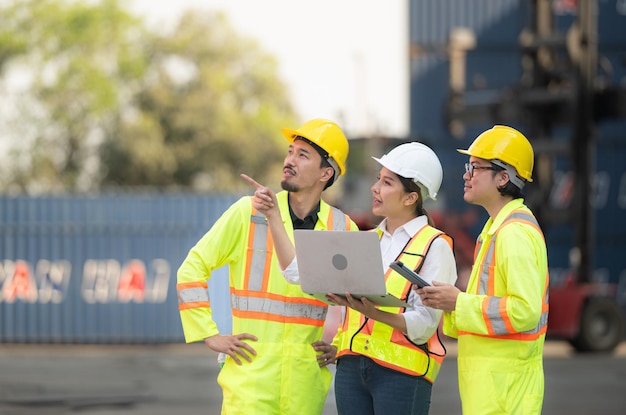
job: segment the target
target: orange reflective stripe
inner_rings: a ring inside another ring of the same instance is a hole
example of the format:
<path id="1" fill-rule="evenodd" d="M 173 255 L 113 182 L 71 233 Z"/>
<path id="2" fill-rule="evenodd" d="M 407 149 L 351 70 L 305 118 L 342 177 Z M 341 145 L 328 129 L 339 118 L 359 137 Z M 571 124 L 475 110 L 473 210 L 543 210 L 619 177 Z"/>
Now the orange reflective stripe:
<path id="1" fill-rule="evenodd" d="M 539 332 L 529 334 L 525 333 L 520 333 L 505 335 L 499 335 L 495 336 L 487 334 L 480 334 L 469 332 L 463 331 L 459 331 L 458 334 L 460 336 L 465 335 L 469 335 L 478 337 L 491 338 L 497 337 L 499 339 L 513 340 L 528 341 L 533 341 L 538 339 L 547 332 L 547 327 L 543 327 Z"/>
<path id="2" fill-rule="evenodd" d="M 315 306 L 326 305 L 324 302 L 320 301 L 313 297 L 287 297 L 283 295 L 269 292 L 261 292 L 253 290 L 239 290 L 231 287 L 231 294 L 239 297 L 260 298 L 266 298 L 271 300 L 282 301 L 305 304 Z"/>
<path id="3" fill-rule="evenodd" d="M 246 258 L 246 271 L 243 288 L 247 289 L 260 291 L 268 288 L 267 287 L 271 266 L 273 250 L 273 246 L 271 237 L 266 219 L 263 215 L 258 214 L 256 210 L 252 207 L 250 222 L 250 229 L 248 239 L 248 250 Z"/>
<path id="4" fill-rule="evenodd" d="M 251 220 L 248 235 L 248 245 L 246 257 L 246 268 L 244 273 L 245 277 L 243 285 L 244 289 L 248 289 L 249 283 L 249 277 L 251 273 L 251 269 L 253 262 L 254 250 L 254 246 L 252 246 L 251 241 L 254 241 L 254 236 L 256 228 L 256 222 L 253 220 Z M 256 216 L 256 210 L 253 206 L 252 211 L 252 217 Z"/>
<path id="5" fill-rule="evenodd" d="M 247 310 L 246 311 L 233 309 L 232 313 L 235 317 L 254 320 L 269 321 L 304 325 L 320 327 L 324 326 L 324 321 L 302 317 L 283 316 L 274 314 Z"/>
<path id="6" fill-rule="evenodd" d="M 440 364 L 442 364 L 444 360 L 446 354 L 446 350 L 438 336 L 438 331 L 436 331 L 427 342 L 429 352 L 429 356 L 434 359 Z"/>
<path id="7" fill-rule="evenodd" d="M 516 331 L 513 326 L 507 312 L 507 304 L 508 298 L 500 298 L 498 302 L 500 319 L 502 319 L 502 323 L 504 326 L 504 330 L 509 333 L 515 333 Z"/>
<path id="8" fill-rule="evenodd" d="M 515 210 L 507 217 L 496 231 L 489 242 L 487 249 L 479 266 L 479 281 L 476 294 L 490 296 L 483 301 L 482 308 L 483 319 L 485 323 L 488 334 L 482 337 L 493 337 L 523 340 L 535 340 L 547 331 L 549 275 L 546 275 L 545 287 L 543 295 L 542 314 L 536 327 L 528 331 L 517 333 L 512 324 L 506 309 L 507 297 L 495 297 L 495 288 L 496 280 L 495 276 L 496 240 L 499 231 L 507 224 L 511 222 L 520 222 L 533 227 L 544 238 L 543 234 L 535 218 L 525 210 Z M 470 334 L 466 332 L 459 332 L 459 335 Z M 479 240 L 477 246 L 481 245 L 484 241 Z"/>
<path id="9" fill-rule="evenodd" d="M 495 273 L 495 267 L 487 265 L 487 272 L 488 270 L 487 277 L 487 295 L 491 296 L 495 296 L 495 280 L 496 282 Z M 490 245 L 491 257 L 495 259 L 496 249 L 496 244 L 494 243 Z"/>
<path id="10" fill-rule="evenodd" d="M 351 221 L 348 215 L 347 215 L 337 208 L 329 205 L 330 210 L 326 225 L 327 229 L 338 230 L 351 230 Z"/>
<path id="11" fill-rule="evenodd" d="M 264 267 L 264 271 L 262 275 L 262 279 L 261 290 L 264 292 L 268 290 L 270 272 L 272 259 L 273 247 L 273 240 L 271 232 L 267 232 L 266 243 L 266 251 Z"/>
<path id="12" fill-rule="evenodd" d="M 506 309 L 507 297 L 499 297 L 489 296 L 483 302 L 483 317 L 487 323 L 488 330 L 490 334 L 508 334 L 516 332 L 510 320 Z"/>
<path id="13" fill-rule="evenodd" d="M 231 302 L 233 311 L 233 315 L 244 318 L 303 324 L 317 326 L 323 326 L 325 321 L 327 310 L 326 304 L 313 298 L 297 297 L 288 297 L 273 293 L 231 289 Z"/>
<path id="14" fill-rule="evenodd" d="M 197 281 L 195 282 L 177 283 L 177 289 L 179 310 L 184 310 L 188 309 L 210 307 L 210 304 L 208 292 L 208 285 L 206 281 Z"/>
<path id="15" fill-rule="evenodd" d="M 491 262 L 495 251 L 495 234 L 487 247 L 486 246 L 487 251 L 483 257 L 479 267 L 480 271 L 479 276 L 479 280 L 477 285 L 475 294 L 494 295 L 495 289 L 494 269 L 490 267 Z M 485 241 L 480 241 L 481 246 Z"/>
<path id="16" fill-rule="evenodd" d="M 536 229 L 543 238 L 543 234 L 536 219 L 531 215 L 527 212 L 523 210 L 516 210 L 511 213 L 505 220 L 500 227 L 500 228 L 507 223 L 512 221 L 519 222 L 529 225 Z"/>
<path id="17" fill-rule="evenodd" d="M 208 301 L 206 302 L 197 302 L 179 303 L 179 307 L 178 305 L 179 310 L 184 310 L 200 308 L 210 308 L 210 302 Z"/>
<path id="18" fill-rule="evenodd" d="M 485 298 L 482 303 L 482 311 L 483 319 L 485 323 L 487 331 L 490 335 L 495 335 L 495 332 L 493 328 L 491 319 L 489 318 L 488 309 L 489 305 L 488 298 Z"/>
<path id="19" fill-rule="evenodd" d="M 348 308 L 346 318 L 343 324 L 338 347 L 338 356 L 350 354 L 361 354 L 369 357 L 381 365 L 412 376 L 422 376 L 430 382 L 434 382 L 445 356 L 445 350 L 436 330 L 427 342 L 428 350 L 411 342 L 405 334 L 384 323 L 370 319 L 365 319 L 364 315 Z M 451 238 L 440 231 L 430 226 L 424 226 L 410 241 L 398 257 L 409 268 L 419 271 L 433 241 L 438 237 L 443 237 L 452 249 L 453 243 Z M 407 298 L 411 288 L 410 282 L 389 268 L 385 274 L 387 290 L 398 298 Z M 384 311 L 401 314 L 405 311 L 403 307 L 383 307 Z"/>
<path id="20" fill-rule="evenodd" d="M 190 282 L 178 283 L 177 286 L 177 290 L 182 290 L 190 288 L 208 288 L 208 284 L 207 281 L 193 281 L 195 282 Z"/>
<path id="21" fill-rule="evenodd" d="M 482 240 L 477 240 L 474 250 L 473 256 L 474 262 L 476 261 L 480 247 L 482 243 Z"/>
<path id="22" fill-rule="evenodd" d="M 244 282 L 238 288 L 231 287 L 231 303 L 233 317 L 240 319 L 257 320 L 291 323 L 320 327 L 324 326 L 328 305 L 312 297 L 304 297 L 297 295 L 291 297 L 271 292 L 271 278 L 279 274 L 273 274 L 274 260 L 273 251 L 274 247 L 273 240 L 266 218 L 251 206 L 250 227 L 248 234 Z M 350 218 L 337 208 L 329 207 L 329 215 L 325 220 L 331 230 L 339 226 L 350 231 L 351 225 Z M 280 199 L 279 203 L 284 203 L 286 199 Z"/>

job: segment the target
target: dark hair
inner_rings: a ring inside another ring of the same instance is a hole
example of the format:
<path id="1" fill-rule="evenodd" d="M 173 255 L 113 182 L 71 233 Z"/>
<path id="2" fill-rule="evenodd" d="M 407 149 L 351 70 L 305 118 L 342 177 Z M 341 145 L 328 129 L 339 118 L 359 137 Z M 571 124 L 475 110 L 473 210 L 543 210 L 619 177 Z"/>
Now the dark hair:
<path id="1" fill-rule="evenodd" d="M 434 222 L 426 210 L 424 209 L 423 204 L 422 190 L 413 180 L 396 174 L 400 181 L 406 193 L 416 192 L 419 196 L 415 206 L 415 213 L 419 216 L 423 215 L 427 217 L 429 226 L 434 226 Z"/>
<path id="2" fill-rule="evenodd" d="M 515 199 L 520 198 L 524 198 L 524 196 L 521 189 L 514 184 L 510 180 L 503 186 L 498 187 L 499 193 L 503 196 L 509 196 Z M 498 173 L 506 170 L 506 169 L 491 162 L 492 168 L 493 166 L 493 171 L 492 175 L 494 176 Z"/>

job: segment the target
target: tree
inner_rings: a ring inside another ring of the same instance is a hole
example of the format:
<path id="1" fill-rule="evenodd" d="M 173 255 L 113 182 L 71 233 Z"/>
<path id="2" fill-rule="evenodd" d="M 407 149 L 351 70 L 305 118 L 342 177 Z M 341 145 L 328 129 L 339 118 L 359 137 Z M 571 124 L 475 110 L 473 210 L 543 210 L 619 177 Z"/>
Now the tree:
<path id="1" fill-rule="evenodd" d="M 238 176 L 239 172 L 246 172 L 264 181 L 273 179 L 267 174 L 281 171 L 270 167 L 281 162 L 284 155 L 285 141 L 280 135 L 280 127 L 294 117 L 283 86 L 276 76 L 276 62 L 259 50 L 257 45 L 251 41 L 237 38 L 222 15 L 189 12 L 184 15 L 171 36 L 155 37 L 151 47 L 149 73 L 142 80 L 142 86 L 133 103 L 137 112 L 120 124 L 121 130 L 113 132 L 106 142 L 103 156 L 107 170 L 104 175 L 105 184 L 122 183 L 133 185 L 149 183 L 162 187 L 175 185 L 208 189 L 227 190 L 244 186 Z"/>
<path id="2" fill-rule="evenodd" d="M 282 85 L 276 76 L 276 63 L 251 41 L 238 38 L 221 15 L 186 13 L 171 36 L 152 33 L 141 20 L 121 8 L 117 0 L 90 2 L 54 0 L 15 0 L 0 8 L 5 24 L 0 30 L 0 78 L 12 110 L 0 115 L 1 134 L 13 139 L 9 157 L 5 165 L 3 188 L 34 192 L 65 191 L 90 191 L 111 187 L 191 188 L 226 191 L 242 188 L 237 173 L 245 172 L 273 184 L 270 166 L 281 161 L 284 153 L 279 131 L 281 126 L 293 124 L 293 114 Z M 27 80 L 21 90 L 11 90 L 11 85 L 19 77 Z"/>
<path id="3" fill-rule="evenodd" d="M 68 3 L 57 0 L 24 0 L 12 2 L 2 10 L 3 21 L 9 23 L 4 29 L 2 36 L 10 44 L 22 45 L 18 52 L 5 61 L 5 84 L 18 74 L 30 80 L 22 92 L 12 97 L 16 109 L 9 133 L 16 139 L 9 164 L 8 185 L 24 190 L 39 191 L 85 189 L 91 187 L 94 167 L 98 161 L 97 151 L 102 130 L 123 104 L 123 87 L 143 75 L 145 68 L 141 45 L 135 42 L 142 30 L 139 21 L 120 9 L 116 0 L 108 0 L 94 5 L 83 3 Z"/>

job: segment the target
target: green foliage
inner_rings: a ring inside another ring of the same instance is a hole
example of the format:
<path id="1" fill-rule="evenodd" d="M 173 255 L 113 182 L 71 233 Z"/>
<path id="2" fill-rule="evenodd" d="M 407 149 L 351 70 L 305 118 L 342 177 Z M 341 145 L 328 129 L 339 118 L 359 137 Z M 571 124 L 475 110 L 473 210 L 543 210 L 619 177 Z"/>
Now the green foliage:
<path id="1" fill-rule="evenodd" d="M 24 93 L 10 95 L 15 107 L 14 119 L 4 121 L 14 142 L 8 167 L 3 175 L 9 179 L 1 185 L 6 189 L 16 188 L 25 191 L 89 191 L 114 187 L 177 189 L 185 188 L 209 191 L 230 191 L 246 189 L 238 174 L 244 172 L 270 185 L 276 185 L 287 146 L 279 128 L 294 125 L 294 116 L 283 85 L 277 78 L 276 62 L 250 40 L 238 37 L 221 14 L 190 12 L 184 15 L 171 34 L 153 33 L 137 18 L 122 9 L 118 0 L 107 0 L 86 2 L 54 0 L 16 0 L 0 9 L 0 15 L 13 24 L 0 28 L 0 77 L 6 84 L 16 68 L 29 74 L 31 81 Z"/>

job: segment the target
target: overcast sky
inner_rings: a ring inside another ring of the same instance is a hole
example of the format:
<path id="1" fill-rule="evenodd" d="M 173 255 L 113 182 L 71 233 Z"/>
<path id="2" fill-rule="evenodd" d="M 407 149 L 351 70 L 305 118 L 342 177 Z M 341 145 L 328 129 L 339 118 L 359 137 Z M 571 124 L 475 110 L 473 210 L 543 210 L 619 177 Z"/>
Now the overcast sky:
<path id="1" fill-rule="evenodd" d="M 166 24 L 186 9 L 222 10 L 239 34 L 257 39 L 263 49 L 277 58 L 279 63 L 279 75 L 289 88 L 291 97 L 301 121 L 318 117 L 330 118 L 340 123 L 351 136 L 378 133 L 403 137 L 408 134 L 408 1 L 402 0 L 212 0 L 132 0 L 131 10 L 144 16 L 153 24 Z"/>

